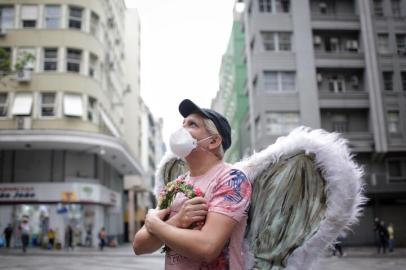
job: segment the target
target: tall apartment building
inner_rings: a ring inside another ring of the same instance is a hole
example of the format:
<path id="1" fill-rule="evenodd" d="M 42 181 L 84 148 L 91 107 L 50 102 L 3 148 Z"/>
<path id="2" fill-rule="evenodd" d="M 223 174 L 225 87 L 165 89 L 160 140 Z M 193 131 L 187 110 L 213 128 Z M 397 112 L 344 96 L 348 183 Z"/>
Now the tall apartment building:
<path id="1" fill-rule="evenodd" d="M 232 144 L 225 154 L 225 160 L 232 163 L 239 161 L 245 155 L 250 152 L 243 153 L 244 145 L 249 145 L 249 135 L 246 122 L 248 110 L 248 101 L 246 93 L 246 70 L 244 60 L 244 35 L 242 31 L 241 19 L 242 11 L 238 8 L 242 7 L 241 3 L 236 2 L 233 12 L 233 23 L 230 37 L 226 51 L 222 58 L 219 77 L 219 90 L 216 98 L 212 103 L 212 107 L 218 111 L 222 112 L 225 117 L 229 120 L 232 131 Z M 218 105 L 215 103 L 221 103 Z"/>
<path id="2" fill-rule="evenodd" d="M 141 98 L 138 101 L 139 110 L 138 119 L 138 123 L 140 135 L 138 138 L 138 147 L 140 150 L 140 160 L 144 173 L 140 175 L 129 177 L 126 180 L 126 196 L 128 199 L 126 222 L 128 230 L 128 241 L 131 241 L 135 233 L 142 225 L 148 208 L 155 208 L 157 203 L 153 191 L 155 184 L 155 174 L 157 167 L 165 152 L 165 146 L 162 135 L 163 121 L 162 119 L 155 119 L 148 107 Z"/>
<path id="3" fill-rule="evenodd" d="M 57 241 L 64 245 L 66 227 L 70 224 L 75 230 L 75 244 L 85 244 L 86 234 L 90 232 L 93 245 L 97 244 L 97 233 L 104 225 L 109 237 L 121 241 L 124 233 L 124 218 L 123 179 L 125 175 L 143 175 L 143 170 L 136 157 L 137 147 L 125 126 L 126 120 L 124 100 L 138 93 L 132 82 L 127 79 L 126 68 L 125 32 L 125 6 L 123 0 L 90 0 L 86 1 L 72 0 L 57 1 L 27 0 L 0 0 L 0 46 L 3 52 L 0 61 L 2 65 L 10 61 L 12 66 L 28 54 L 34 56 L 19 73 L 6 76 L 2 73 L 0 87 L 0 228 L 12 223 L 16 229 L 22 217 L 29 219 L 33 238 L 41 237 L 49 227 L 57 231 Z M 18 246 L 18 237 L 14 240 Z"/>
<path id="4" fill-rule="evenodd" d="M 370 244 L 374 243 L 373 226 L 374 217 L 378 217 L 397 228 L 397 243 L 406 245 L 406 203 L 405 199 L 406 193 L 406 0 L 245 0 L 244 24 L 243 29 L 245 33 L 245 55 L 247 67 L 247 90 L 249 97 L 249 121 L 252 150 L 258 151 L 273 143 L 278 136 L 285 134 L 298 125 L 303 125 L 342 133 L 349 141 L 355 157 L 365 168 L 366 191 L 369 198 L 360 226 L 356 227 L 354 233 L 348 241 L 360 244 Z"/>

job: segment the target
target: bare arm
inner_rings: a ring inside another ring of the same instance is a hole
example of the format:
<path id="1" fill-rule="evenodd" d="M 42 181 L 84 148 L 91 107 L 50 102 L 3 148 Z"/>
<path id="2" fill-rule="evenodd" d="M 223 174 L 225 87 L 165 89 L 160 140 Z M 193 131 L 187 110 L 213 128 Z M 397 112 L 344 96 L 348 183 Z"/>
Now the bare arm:
<path id="1" fill-rule="evenodd" d="M 189 258 L 197 260 L 209 262 L 218 257 L 229 238 L 237 222 L 233 218 L 217 213 L 210 212 L 207 216 L 206 222 L 201 230 L 193 230 L 178 228 L 167 224 L 160 219 L 157 213 L 148 213 L 146 220 L 146 227 L 148 231 L 161 241 L 180 254 Z"/>

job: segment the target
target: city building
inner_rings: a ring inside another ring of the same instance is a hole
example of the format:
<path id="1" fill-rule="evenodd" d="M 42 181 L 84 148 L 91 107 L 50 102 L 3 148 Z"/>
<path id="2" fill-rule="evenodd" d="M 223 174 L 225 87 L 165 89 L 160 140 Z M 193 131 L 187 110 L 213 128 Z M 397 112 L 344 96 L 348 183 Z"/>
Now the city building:
<path id="1" fill-rule="evenodd" d="M 124 175 L 143 175 L 143 169 L 137 158 L 139 151 L 137 135 L 126 129 L 127 111 L 124 100 L 138 95 L 138 84 L 127 78 L 133 76 L 138 78 L 137 74 L 127 74 L 126 57 L 131 52 L 125 49 L 125 22 L 126 8 L 123 0 L 87 0 L 46 1 L 0 0 L 0 65 L 2 70 L 0 80 L 0 230 L 9 223 L 15 225 L 15 233 L 22 218 L 29 218 L 32 239 L 40 239 L 49 228 L 56 230 L 58 243 L 65 245 L 66 230 L 69 225 L 74 228 L 74 244 L 98 245 L 97 233 L 103 227 L 107 228 L 108 242 L 122 241 L 124 236 Z M 6 73 L 8 63 L 19 72 Z M 20 243 L 15 236 L 15 245 Z"/>
<path id="2" fill-rule="evenodd" d="M 354 244 L 374 244 L 373 220 L 376 216 L 397 228 L 397 243 L 403 246 L 406 242 L 406 149 L 406 0 L 244 0 L 245 6 L 243 31 L 245 35 L 245 55 L 247 70 L 247 91 L 249 99 L 249 118 L 248 125 L 250 132 L 251 150 L 259 151 L 275 141 L 277 137 L 286 134 L 297 126 L 302 125 L 339 132 L 348 139 L 356 159 L 365 167 L 366 192 L 369 200 L 360 223 L 347 241 Z"/>
<path id="3" fill-rule="evenodd" d="M 224 157 L 227 162 L 233 163 L 240 160 L 245 155 L 249 154 L 249 134 L 247 130 L 248 101 L 246 93 L 246 72 L 244 60 L 244 35 L 242 31 L 241 19 L 244 3 L 236 2 L 233 13 L 233 23 L 230 37 L 226 51 L 222 58 L 219 78 L 220 86 L 216 97 L 212 103 L 212 108 L 223 113 L 225 117 L 229 120 L 232 132 L 232 143 L 230 147 L 226 152 Z M 215 103 L 221 103 L 218 105 Z"/>

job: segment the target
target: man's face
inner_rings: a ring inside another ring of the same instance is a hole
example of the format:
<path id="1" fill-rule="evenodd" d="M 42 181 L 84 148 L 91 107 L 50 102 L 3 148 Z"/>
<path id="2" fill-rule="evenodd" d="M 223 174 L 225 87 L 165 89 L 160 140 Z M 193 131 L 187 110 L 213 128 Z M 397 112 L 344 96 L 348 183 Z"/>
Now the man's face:
<path id="1" fill-rule="evenodd" d="M 197 139 L 198 141 L 205 138 L 209 137 L 210 135 L 205 126 L 203 120 L 204 119 L 201 115 L 194 113 L 192 113 L 184 119 L 183 123 L 183 127 L 191 134 L 193 138 Z"/>

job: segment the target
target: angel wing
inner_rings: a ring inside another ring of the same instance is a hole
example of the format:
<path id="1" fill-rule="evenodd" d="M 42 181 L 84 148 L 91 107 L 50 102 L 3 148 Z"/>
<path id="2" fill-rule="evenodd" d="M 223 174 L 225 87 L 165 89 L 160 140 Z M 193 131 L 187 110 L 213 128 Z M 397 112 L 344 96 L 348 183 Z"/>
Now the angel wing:
<path id="1" fill-rule="evenodd" d="M 182 159 L 176 156 L 171 152 L 167 152 L 162 159 L 158 165 L 158 168 L 155 175 L 156 183 L 154 189 L 154 193 L 157 199 L 159 197 L 159 193 L 166 184 L 171 181 L 177 179 L 175 178 L 185 173 L 189 170 L 185 161 Z"/>
<path id="2" fill-rule="evenodd" d="M 234 165 L 245 172 L 253 184 L 253 192 L 245 241 L 247 269 L 264 269 L 275 270 L 279 269 L 298 270 L 310 269 L 317 259 L 328 245 L 332 244 L 341 230 L 355 223 L 361 213 L 361 206 L 365 201 L 363 194 L 362 169 L 354 162 L 347 146 L 347 142 L 336 133 L 331 133 L 321 130 L 312 130 L 303 126 L 292 131 L 288 136 L 279 138 L 276 142 L 267 148 Z"/>

